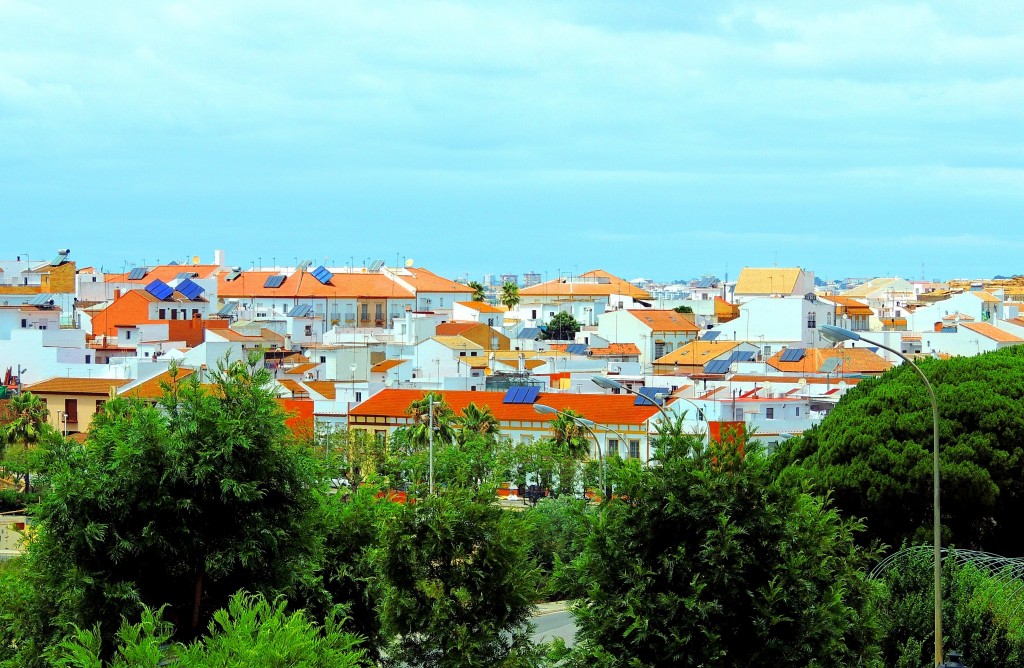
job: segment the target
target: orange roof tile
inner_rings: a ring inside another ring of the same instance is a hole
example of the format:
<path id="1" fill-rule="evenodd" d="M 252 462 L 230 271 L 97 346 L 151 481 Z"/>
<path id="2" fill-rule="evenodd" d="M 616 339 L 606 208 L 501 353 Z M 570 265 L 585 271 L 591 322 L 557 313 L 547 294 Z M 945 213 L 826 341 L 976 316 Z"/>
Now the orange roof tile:
<path id="1" fill-rule="evenodd" d="M 646 309 L 642 310 L 628 310 L 627 312 L 646 325 L 654 332 L 696 332 L 701 330 L 692 320 L 692 314 L 682 314 L 672 310 L 665 310 Z"/>
<path id="2" fill-rule="evenodd" d="M 371 366 L 371 372 L 385 372 L 400 365 L 405 363 L 410 360 L 404 359 L 386 359 Z"/>
<path id="3" fill-rule="evenodd" d="M 701 366 L 729 352 L 742 343 L 737 341 L 698 340 L 688 342 L 670 353 L 654 361 L 658 365 L 680 365 Z"/>
<path id="4" fill-rule="evenodd" d="M 965 322 L 960 325 L 992 340 L 1003 343 L 1023 343 L 1024 339 L 996 327 L 988 323 L 971 323 Z"/>
<path id="5" fill-rule="evenodd" d="M 473 293 L 474 289 L 462 284 L 440 276 L 428 270 L 418 267 L 405 269 L 406 274 L 401 270 L 396 274 L 400 279 L 410 284 L 418 292 L 427 292 L 464 293 L 468 295 Z"/>
<path id="6" fill-rule="evenodd" d="M 864 347 L 834 348 L 807 348 L 802 359 L 794 362 L 783 362 L 779 361 L 785 349 L 779 351 L 768 360 L 768 364 L 782 371 L 811 374 L 818 373 L 825 361 L 834 358 L 840 358 L 843 362 L 837 371 L 845 373 L 882 373 L 892 368 L 892 364 L 877 354 Z"/>
<path id="7" fill-rule="evenodd" d="M 589 349 L 589 354 L 594 357 L 633 355 L 640 356 L 640 349 L 635 343 L 610 343 L 608 347 L 594 347 Z"/>
<path id="8" fill-rule="evenodd" d="M 332 401 L 336 399 L 336 386 L 334 381 L 305 381 L 303 384 L 307 387 L 326 399 Z"/>
<path id="9" fill-rule="evenodd" d="M 174 281 L 183 272 L 196 272 L 199 279 L 211 278 L 221 268 L 217 265 L 161 265 L 150 269 L 142 279 L 131 280 L 127 277 L 131 273 L 105 274 L 104 281 L 108 282 L 129 283 L 144 286 L 158 279 L 166 283 Z"/>
<path id="10" fill-rule="evenodd" d="M 656 406 L 634 406 L 635 397 L 631 395 L 552 393 L 542 394 L 537 401 L 561 411 L 570 409 L 599 424 L 641 425 L 659 413 Z M 458 415 L 471 402 L 480 407 L 487 406 L 499 421 L 549 422 L 553 416 L 537 414 L 531 404 L 503 404 L 504 392 L 445 391 L 439 393 Z M 406 410 L 410 404 L 424 397 L 424 391 L 404 389 L 385 389 L 352 409 L 349 413 L 349 417 L 406 417 Z"/>
<path id="11" fill-rule="evenodd" d="M 453 321 L 438 324 L 435 333 L 440 336 L 456 336 L 480 326 L 480 323 L 474 321 L 470 322 Z"/>
<path id="12" fill-rule="evenodd" d="M 483 302 L 470 301 L 468 302 L 462 301 L 464 302 L 457 302 L 457 304 L 482 313 L 505 313 L 506 309 Z"/>
<path id="13" fill-rule="evenodd" d="M 119 394 L 124 394 L 130 396 L 135 396 L 146 399 L 157 399 L 163 396 L 163 390 L 160 384 L 172 384 L 172 379 L 169 372 L 164 372 L 154 377 L 126 390 L 122 390 Z M 174 382 L 180 382 L 194 373 L 194 370 L 190 369 L 180 368 L 178 372 L 177 376 Z"/>
<path id="14" fill-rule="evenodd" d="M 84 378 L 74 377 L 55 377 L 25 387 L 24 391 L 36 394 L 64 394 L 109 395 L 111 389 L 119 388 L 131 382 L 131 380 L 127 379 Z"/>
<path id="15" fill-rule="evenodd" d="M 316 363 L 304 363 L 283 371 L 287 375 L 300 375 L 312 370 L 319 365 Z"/>
<path id="16" fill-rule="evenodd" d="M 634 285 L 603 270 L 593 270 L 581 274 L 578 278 L 583 280 L 579 282 L 563 277 L 520 289 L 520 295 L 529 296 L 602 296 L 609 297 L 614 294 L 626 295 L 638 299 L 650 299 L 652 295 L 647 291 L 639 288 Z"/>
<path id="17" fill-rule="evenodd" d="M 323 284 L 306 272 L 295 272 L 288 276 L 279 288 L 264 288 L 267 277 L 281 275 L 277 272 L 261 271 L 245 271 L 232 281 L 226 281 L 229 272 L 223 272 L 218 275 L 218 294 L 221 299 L 232 298 L 259 297 L 290 298 L 300 299 L 307 298 L 375 298 L 412 299 L 415 294 L 381 273 L 336 273 L 327 284 Z"/>
<path id="18" fill-rule="evenodd" d="M 307 389 L 294 380 L 286 378 L 282 379 L 277 379 L 277 382 L 288 391 L 292 394 L 293 398 L 297 395 L 308 395 Z"/>

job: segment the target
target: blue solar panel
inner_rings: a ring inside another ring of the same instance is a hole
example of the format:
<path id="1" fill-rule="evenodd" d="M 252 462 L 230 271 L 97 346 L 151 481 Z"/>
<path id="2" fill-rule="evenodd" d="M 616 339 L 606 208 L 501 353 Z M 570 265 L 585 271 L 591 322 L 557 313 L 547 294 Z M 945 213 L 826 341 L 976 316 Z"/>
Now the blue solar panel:
<path id="1" fill-rule="evenodd" d="M 265 288 L 279 288 L 284 282 L 286 277 L 281 275 L 272 275 L 267 278 L 264 285 Z"/>
<path id="2" fill-rule="evenodd" d="M 642 387 L 638 390 L 641 396 L 637 396 L 633 405 L 640 406 L 647 406 L 662 405 L 663 400 L 654 398 L 657 394 L 670 395 L 670 389 L 658 387 Z"/>
<path id="3" fill-rule="evenodd" d="M 540 328 L 536 327 L 529 327 L 523 329 L 519 334 L 517 338 L 525 339 L 530 340 L 535 340 L 540 333 Z"/>
<path id="4" fill-rule="evenodd" d="M 703 278 L 695 287 L 700 288 L 706 289 L 707 288 L 715 287 L 717 283 L 717 278 Z"/>
<path id="5" fill-rule="evenodd" d="M 147 269 L 143 267 L 137 267 L 132 269 L 128 276 L 128 280 L 140 280 L 144 278 L 147 273 Z"/>
<path id="6" fill-rule="evenodd" d="M 527 403 L 531 404 L 535 402 L 539 394 L 540 388 L 535 386 L 530 386 L 526 388 L 526 391 L 520 402 L 521 403 Z"/>
<path id="7" fill-rule="evenodd" d="M 310 314 L 313 309 L 312 305 L 308 304 L 298 304 L 285 314 L 289 317 L 304 317 Z"/>
<path id="8" fill-rule="evenodd" d="M 567 353 L 579 355 L 585 355 L 588 347 L 584 344 L 571 344 L 567 346 L 566 351 Z"/>
<path id="9" fill-rule="evenodd" d="M 508 389 L 503 399 L 503 404 L 509 404 L 518 403 L 514 400 L 520 389 L 521 386 L 513 386 Z"/>
<path id="10" fill-rule="evenodd" d="M 322 284 L 328 284 L 333 277 L 332 273 L 322 265 L 311 272 L 311 275 Z"/>
<path id="11" fill-rule="evenodd" d="M 721 359 L 717 360 L 713 360 L 704 366 L 704 373 L 711 374 L 725 374 L 729 372 L 731 367 L 731 362 L 727 359 Z"/>
<path id="12" fill-rule="evenodd" d="M 801 348 L 787 348 L 782 354 L 779 359 L 780 362 L 797 362 L 802 360 L 805 354 L 805 349 Z"/>
<path id="13" fill-rule="evenodd" d="M 746 361 L 754 361 L 756 357 L 753 351 L 743 350 L 738 351 L 733 351 L 729 358 L 729 362 Z"/>
<path id="14" fill-rule="evenodd" d="M 169 286 L 157 278 L 146 286 L 145 290 L 156 298 L 161 301 L 165 300 L 174 294 L 174 290 Z"/>
<path id="15" fill-rule="evenodd" d="M 178 284 L 176 289 L 189 300 L 193 301 L 200 297 L 200 296 L 205 290 L 203 287 L 194 282 L 189 279 L 185 279 Z"/>
<path id="16" fill-rule="evenodd" d="M 237 307 L 237 302 L 227 302 L 217 311 L 216 315 L 221 316 L 225 316 L 229 315 L 233 313 Z"/>
<path id="17" fill-rule="evenodd" d="M 840 365 L 842 360 L 838 357 L 830 357 L 823 362 L 818 372 L 828 374 L 834 372 Z"/>

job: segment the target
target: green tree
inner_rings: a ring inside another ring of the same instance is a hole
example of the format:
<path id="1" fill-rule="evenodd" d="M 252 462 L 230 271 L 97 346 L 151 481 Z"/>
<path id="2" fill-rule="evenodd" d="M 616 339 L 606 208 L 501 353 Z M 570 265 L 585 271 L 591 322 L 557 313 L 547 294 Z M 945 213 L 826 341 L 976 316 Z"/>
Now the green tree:
<path id="1" fill-rule="evenodd" d="M 864 518 L 867 528 L 863 542 L 879 541 L 891 547 L 932 541 L 932 411 L 926 388 L 910 367 L 903 364 L 877 379 L 863 381 L 850 391 L 818 426 L 779 447 L 773 464 L 781 475 L 812 480 L 819 490 L 832 493 L 835 505 L 848 516 Z M 940 414 L 940 440 L 943 543 L 1004 554 L 1024 554 L 1024 516 L 1019 512 L 1024 500 L 1024 349 L 1013 347 L 974 357 L 921 361 L 918 365 L 933 385 Z"/>
<path id="2" fill-rule="evenodd" d="M 506 307 L 511 310 L 520 303 L 520 298 L 518 286 L 512 282 L 506 282 L 502 287 L 499 296 L 499 302 Z"/>
<path id="3" fill-rule="evenodd" d="M 485 288 L 479 281 L 469 281 L 466 286 L 473 290 L 472 297 L 472 301 L 477 302 L 484 302 L 486 298 L 485 292 Z"/>
<path id="4" fill-rule="evenodd" d="M 577 643 L 567 666 L 618 666 L 626 656 L 631 667 L 691 665 L 738 666 L 878 665 L 877 626 L 872 615 L 874 591 L 864 572 L 868 557 L 852 541 L 859 524 L 842 518 L 821 499 L 774 480 L 761 449 L 747 445 L 745 457 L 738 450 L 709 446 L 691 435 L 659 438 L 657 445 L 659 467 L 644 467 L 632 461 L 622 465 L 617 483 L 623 498 L 609 501 L 590 525 L 584 554 L 573 564 L 587 603 L 576 606 Z"/>
<path id="5" fill-rule="evenodd" d="M 541 340 L 572 340 L 577 332 L 579 332 L 582 326 L 569 312 L 561 311 L 551 318 L 547 324 L 542 330 Z"/>
<path id="6" fill-rule="evenodd" d="M 432 422 L 434 443 L 435 447 L 454 443 L 456 434 L 456 421 L 454 412 L 440 393 L 426 392 L 422 398 L 410 404 L 405 413 L 413 419 L 413 424 L 408 432 L 413 444 L 421 448 L 428 446 Z"/>
<path id="7" fill-rule="evenodd" d="M 683 314 L 691 314 L 695 311 L 689 306 L 681 305 L 674 308 L 673 310 L 678 313 Z"/>
<path id="8" fill-rule="evenodd" d="M 558 461 L 558 488 L 559 494 L 573 494 L 576 490 L 577 475 L 582 461 L 586 458 L 590 450 L 590 445 L 587 428 L 580 423 L 582 416 L 570 409 L 561 412 L 549 423 L 552 431 L 555 455 Z"/>
<path id="9" fill-rule="evenodd" d="M 471 401 L 463 410 L 461 416 L 456 420 L 459 430 L 458 440 L 463 443 L 475 436 L 482 436 L 496 439 L 500 434 L 500 422 L 488 406 L 478 407 Z"/>
<path id="10" fill-rule="evenodd" d="M 53 431 L 47 422 L 49 412 L 45 401 L 30 392 L 24 392 L 10 399 L 8 413 L 12 420 L 3 427 L 3 443 L 7 445 L 21 445 L 25 451 L 35 445 L 49 433 Z M 23 476 L 25 483 L 25 492 L 31 491 L 30 469 L 23 466 L 17 466 L 19 475 Z M 14 463 L 23 463 L 23 456 Z M 0 450 L 0 454 L 6 454 L 5 450 Z"/>
<path id="11" fill-rule="evenodd" d="M 528 634 L 528 622 L 537 585 L 537 570 L 527 554 L 528 535 L 523 520 L 487 501 L 476 501 L 467 490 L 440 494 L 399 508 L 385 521 L 373 559 L 380 577 L 376 589 L 382 627 L 392 641 L 386 653 L 390 664 L 434 668 L 474 666 L 524 666 L 533 653 Z"/>
<path id="12" fill-rule="evenodd" d="M 312 514 L 316 508 L 318 471 L 308 451 L 292 442 L 270 385 L 271 377 L 255 354 L 246 361 L 222 361 L 211 375 L 213 390 L 207 391 L 193 375 L 168 386 L 158 408 L 134 399 L 114 398 L 94 420 L 84 447 L 64 444 L 54 450 L 47 469 L 53 488 L 38 506 L 35 538 L 30 545 L 29 558 L 39 605 L 52 613 L 48 630 L 53 635 L 72 624 L 108 635 L 118 629 L 122 615 L 135 619 L 144 606 L 165 606 L 178 638 L 186 640 L 199 633 L 213 611 L 224 606 L 233 593 L 242 588 L 272 597 L 292 592 L 310 570 L 317 539 Z"/>

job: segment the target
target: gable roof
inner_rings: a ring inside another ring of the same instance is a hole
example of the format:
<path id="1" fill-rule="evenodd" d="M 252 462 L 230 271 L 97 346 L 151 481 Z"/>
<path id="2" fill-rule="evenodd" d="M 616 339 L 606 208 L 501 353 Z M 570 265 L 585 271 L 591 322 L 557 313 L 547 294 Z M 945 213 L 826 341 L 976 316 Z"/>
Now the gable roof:
<path id="1" fill-rule="evenodd" d="M 819 295 L 819 299 L 830 302 L 836 305 L 836 311 L 840 312 L 853 316 L 870 316 L 874 313 L 867 304 L 847 296 L 833 295 Z"/>
<path id="2" fill-rule="evenodd" d="M 302 384 L 317 394 L 328 400 L 336 400 L 336 386 L 335 381 L 303 381 Z"/>
<path id="3" fill-rule="evenodd" d="M 456 304 L 481 313 L 505 313 L 506 309 L 483 302 L 469 301 L 470 302 L 461 301 Z"/>
<path id="4" fill-rule="evenodd" d="M 637 345 L 633 343 L 609 343 L 609 347 L 591 347 L 588 354 L 593 357 L 616 356 L 639 356 L 641 351 Z"/>
<path id="5" fill-rule="evenodd" d="M 179 383 L 190 376 L 195 372 L 193 369 L 179 368 L 176 378 L 172 379 L 170 372 L 166 371 L 135 385 L 120 389 L 119 394 L 131 396 L 136 396 L 145 399 L 157 399 L 163 396 L 163 390 L 160 384 L 166 384 Z"/>
<path id="6" fill-rule="evenodd" d="M 641 425 L 659 413 L 658 406 L 634 406 L 635 397 L 631 395 L 554 393 L 542 395 L 537 401 L 561 411 L 570 409 L 599 424 L 616 424 Z M 538 414 L 531 404 L 503 404 L 505 392 L 443 391 L 438 393 L 458 415 L 472 402 L 479 407 L 488 406 L 499 422 L 520 421 L 539 423 L 551 421 L 555 416 Z M 349 411 L 349 417 L 407 417 L 406 410 L 411 403 L 423 398 L 425 391 L 408 389 L 384 389 Z"/>
<path id="7" fill-rule="evenodd" d="M 842 293 L 842 296 L 851 297 L 867 297 L 877 292 L 892 289 L 895 284 L 902 283 L 906 285 L 899 285 L 901 292 L 906 291 L 912 291 L 912 287 L 904 279 L 897 277 L 878 277 Z"/>
<path id="8" fill-rule="evenodd" d="M 639 288 L 625 280 L 611 274 L 603 270 L 591 270 L 571 279 L 563 277 L 528 287 L 521 288 L 519 292 L 520 296 L 600 296 L 609 297 L 614 294 L 624 295 L 637 299 L 650 299 L 652 295 L 647 291 Z"/>
<path id="9" fill-rule="evenodd" d="M 275 271 L 244 271 L 231 281 L 226 279 L 232 272 L 223 272 L 218 275 L 218 295 L 221 299 L 253 297 L 296 298 L 370 298 L 413 299 L 414 293 L 385 275 L 378 273 L 335 273 L 325 285 L 305 271 L 296 271 L 284 277 L 282 284 L 276 288 L 265 287 L 267 278 L 282 275 Z"/>
<path id="10" fill-rule="evenodd" d="M 109 396 L 111 389 L 117 389 L 133 381 L 129 379 L 85 378 L 75 377 L 54 377 L 24 387 L 24 391 L 36 394 L 68 394 Z"/>
<path id="11" fill-rule="evenodd" d="M 433 340 L 453 350 L 483 350 L 482 346 L 462 336 L 433 336 Z"/>
<path id="12" fill-rule="evenodd" d="M 654 332 L 696 332 L 701 330 L 692 320 L 692 314 L 682 314 L 673 310 L 643 309 L 641 310 L 627 310 L 628 313 L 647 326 Z"/>
<path id="13" fill-rule="evenodd" d="M 426 292 L 464 293 L 468 295 L 473 293 L 474 289 L 466 285 L 440 276 L 430 271 L 420 267 L 411 267 L 395 273 L 397 277 L 412 286 L 417 293 Z"/>
<path id="14" fill-rule="evenodd" d="M 744 267 L 741 271 L 734 290 L 734 294 L 752 295 L 793 294 L 800 276 L 803 270 L 799 268 L 758 268 Z"/>
<path id="15" fill-rule="evenodd" d="M 1024 343 L 1024 339 L 996 327 L 988 323 L 974 322 L 963 322 L 959 325 L 996 342 L 1007 343 Z"/>
<path id="16" fill-rule="evenodd" d="M 438 324 L 435 331 L 436 335 L 443 336 L 458 336 L 465 332 L 482 325 L 480 323 L 473 321 L 462 322 L 458 321 L 452 321 Z"/>
<path id="17" fill-rule="evenodd" d="M 728 353 L 742 343 L 738 341 L 721 341 L 717 340 L 703 340 L 691 341 L 652 362 L 657 365 L 677 365 L 702 366 L 708 362 Z"/>
<path id="18" fill-rule="evenodd" d="M 836 370 L 847 374 L 854 373 L 861 373 L 880 374 L 892 368 L 892 364 L 876 353 L 865 347 L 830 348 L 806 348 L 802 360 L 790 362 L 781 362 L 780 358 L 787 349 L 780 350 L 768 360 L 768 364 L 784 372 L 795 372 L 807 374 L 817 374 L 827 360 L 834 359 L 841 360 L 841 366 Z"/>
<path id="19" fill-rule="evenodd" d="M 104 282 L 128 283 L 144 286 L 157 279 L 169 284 L 177 279 L 179 275 L 185 272 L 195 272 L 198 279 L 212 278 L 220 269 L 219 265 L 209 264 L 207 265 L 164 265 L 148 268 L 144 276 L 138 279 L 129 279 L 130 272 L 104 275 Z"/>

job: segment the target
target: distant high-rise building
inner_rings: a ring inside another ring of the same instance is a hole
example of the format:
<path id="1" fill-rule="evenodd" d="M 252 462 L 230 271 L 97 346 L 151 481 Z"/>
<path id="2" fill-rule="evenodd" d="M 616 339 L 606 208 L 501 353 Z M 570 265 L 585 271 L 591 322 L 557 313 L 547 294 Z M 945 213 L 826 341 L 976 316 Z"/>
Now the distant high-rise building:
<path id="1" fill-rule="evenodd" d="M 534 272 L 527 272 L 523 274 L 523 287 L 529 287 L 541 283 L 542 279 L 541 274 Z"/>
<path id="2" fill-rule="evenodd" d="M 494 274 L 488 273 L 483 275 L 483 284 L 486 288 L 486 286 L 495 286 L 494 279 Z"/>
<path id="3" fill-rule="evenodd" d="M 501 274 L 501 284 L 503 285 L 508 283 L 512 283 L 518 286 L 518 274 Z"/>

